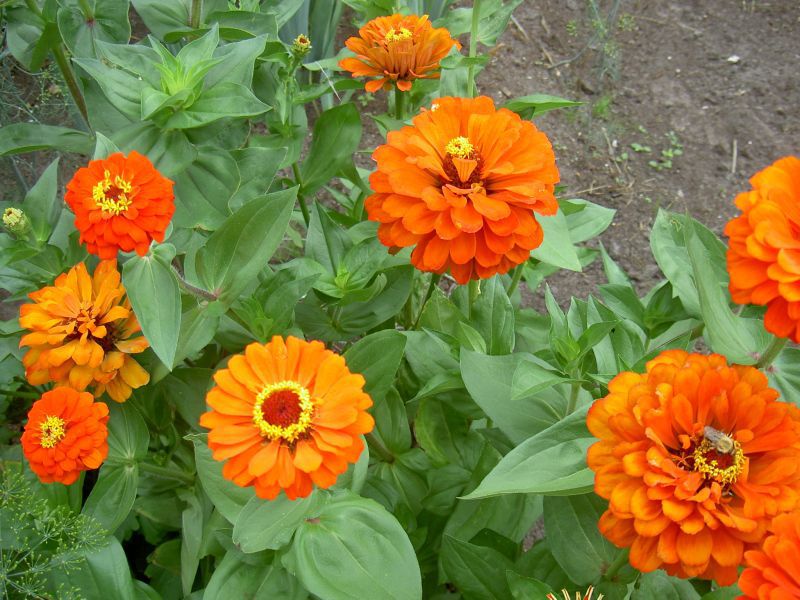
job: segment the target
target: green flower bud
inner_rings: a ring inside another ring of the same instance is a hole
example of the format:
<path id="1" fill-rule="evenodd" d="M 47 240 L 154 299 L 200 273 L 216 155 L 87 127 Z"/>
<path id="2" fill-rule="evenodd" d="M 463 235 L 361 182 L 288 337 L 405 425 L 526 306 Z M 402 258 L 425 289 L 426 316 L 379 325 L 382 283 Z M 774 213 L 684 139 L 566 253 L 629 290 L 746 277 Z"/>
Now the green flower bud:
<path id="1" fill-rule="evenodd" d="M 306 55 L 310 51 L 312 47 L 310 39 L 306 35 L 300 34 L 294 39 L 291 50 L 293 55 L 297 57 L 301 57 Z"/>
<path id="2" fill-rule="evenodd" d="M 17 236 L 24 236 L 30 229 L 30 222 L 26 214 L 20 209 L 13 207 L 5 208 L 2 219 L 4 227 L 11 233 Z"/>

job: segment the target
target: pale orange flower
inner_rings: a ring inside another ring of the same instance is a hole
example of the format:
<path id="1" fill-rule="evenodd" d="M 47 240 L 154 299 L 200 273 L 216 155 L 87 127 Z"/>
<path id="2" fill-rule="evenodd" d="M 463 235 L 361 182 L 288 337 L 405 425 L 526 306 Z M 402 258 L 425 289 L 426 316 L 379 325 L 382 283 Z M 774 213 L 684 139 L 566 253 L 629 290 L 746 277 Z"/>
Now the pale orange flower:
<path id="1" fill-rule="evenodd" d="M 747 567 L 740 576 L 738 584 L 744 595 L 739 598 L 758 600 L 800 600 L 800 512 L 778 515 L 773 521 L 771 529 L 772 533 L 764 541 L 761 549 L 746 551 L 745 556 Z"/>
<path id="2" fill-rule="evenodd" d="M 742 214 L 728 222 L 724 232 L 730 238 L 727 256 L 727 264 L 730 277 L 729 289 L 733 300 L 740 304 L 767 305 L 764 323 L 766 329 L 777 336 L 788 338 L 800 344 L 800 157 L 788 156 L 777 161 L 751 178 L 752 190 L 738 194 L 735 201 Z"/>
<path id="3" fill-rule="evenodd" d="M 115 153 L 104 159 L 91 161 L 87 167 L 80 168 L 66 187 L 65 201 L 75 215 L 75 226 L 80 232 L 80 242 L 86 244 L 87 250 L 103 259 L 115 259 L 119 251 L 128 252 L 135 251 L 143 257 L 148 251 L 152 241 L 161 242 L 175 210 L 173 187 L 173 182 L 160 174 L 146 156 L 133 151 L 127 157 L 120 153 Z"/>
<path id="4" fill-rule="evenodd" d="M 348 467 L 348 463 L 356 463 L 364 448 L 361 435 L 372 430 L 375 422 L 366 411 L 373 403 L 363 390 L 364 378 L 349 371 L 343 358 L 327 349 L 318 341 L 307 342 L 291 336 L 285 339 L 276 336 L 266 345 L 251 343 L 244 352 L 231 358 L 227 367 L 214 374 L 216 385 L 209 391 L 206 399 L 211 410 L 201 416 L 200 424 L 209 429 L 208 443 L 216 460 L 225 461 L 222 475 L 241 487 L 253 486 L 259 498 L 275 499 L 282 489 L 290 499 L 308 496 L 315 486 L 328 489 Z"/>
<path id="5" fill-rule="evenodd" d="M 473 99 L 441 97 L 430 109 L 413 118 L 413 125 L 389 133 L 386 144 L 378 147 L 373 155 L 378 169 L 369 177 L 373 193 L 365 202 L 370 220 L 379 222 L 378 237 L 393 253 L 403 247 L 415 246 L 410 260 L 420 270 L 441 273 L 449 270 L 457 282 L 462 283 L 507 272 L 513 267 L 526 261 L 543 239 L 543 230 L 533 214 L 553 215 L 559 208 L 553 191 L 559 177 L 550 140 L 532 124 L 507 109 L 496 109 L 492 100 L 486 96 Z"/>
<path id="6" fill-rule="evenodd" d="M 51 381 L 80 391 L 92 387 L 96 397 L 105 392 L 115 401 L 124 402 L 133 390 L 149 382 L 149 374 L 130 356 L 145 350 L 149 344 L 143 336 L 131 337 L 141 330 L 121 283 L 115 260 L 101 262 L 90 277 L 83 262 L 56 278 L 53 286 L 48 286 L 28 295 L 33 302 L 20 306 L 20 325 L 31 332 L 21 337 L 20 346 L 31 346 L 23 358 L 27 380 L 35 386 Z"/>
<path id="7" fill-rule="evenodd" d="M 724 356 L 689 354 L 681 350 L 669 350 L 647 363 L 645 373 L 622 372 L 609 383 L 607 396 L 593 403 L 586 420 L 590 431 L 601 440 L 589 448 L 587 463 L 595 473 L 595 493 L 611 502 L 599 522 L 599 530 L 618 547 L 630 547 L 630 565 L 643 572 L 663 569 L 672 575 L 716 580 L 721 586 L 735 583 L 745 550 L 755 548 L 763 539 L 773 515 L 794 509 L 800 497 L 800 410 L 792 404 L 778 401 L 778 392 L 768 386 L 766 375 L 751 366 L 727 365 Z"/>
<path id="8" fill-rule="evenodd" d="M 351 72 L 353 77 L 379 77 L 366 83 L 365 90 L 374 93 L 382 87 L 387 90 L 396 85 L 400 91 L 410 91 L 413 80 L 423 78 L 439 78 L 439 63 L 450 51 L 453 46 L 460 50 L 461 44 L 452 38 L 446 28 L 433 28 L 426 15 L 422 16 L 394 14 L 373 19 L 359 30 L 359 37 L 351 37 L 344 44 L 358 56 L 342 59 L 339 64 L 341 68 Z"/>
<path id="9" fill-rule="evenodd" d="M 106 425 L 109 417 L 108 406 L 102 402 L 95 402 L 91 394 L 64 387 L 58 387 L 45 393 L 33 405 L 28 414 L 28 420 L 21 438 L 23 452 L 29 463 L 32 471 L 45 483 L 59 482 L 68 485 L 74 483 L 82 471 L 99 468 L 108 453 L 107 437 L 108 433 Z"/>

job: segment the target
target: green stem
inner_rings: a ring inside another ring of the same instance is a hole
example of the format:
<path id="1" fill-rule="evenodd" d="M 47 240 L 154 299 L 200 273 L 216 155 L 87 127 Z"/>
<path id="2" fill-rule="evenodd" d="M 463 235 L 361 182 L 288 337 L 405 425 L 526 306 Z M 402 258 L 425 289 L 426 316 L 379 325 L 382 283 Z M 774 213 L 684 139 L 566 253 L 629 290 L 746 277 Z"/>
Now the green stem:
<path id="1" fill-rule="evenodd" d="M 520 264 L 515 268 L 513 273 L 511 282 L 507 291 L 507 294 L 510 298 L 516 290 L 519 284 L 523 274 L 524 264 Z"/>
<path id="2" fill-rule="evenodd" d="M 621 568 L 628 563 L 629 553 L 629 549 L 626 548 L 620 552 L 604 573 L 603 578 L 608 581 L 611 581 Z"/>
<path id="3" fill-rule="evenodd" d="M 469 319 L 473 319 L 473 307 L 474 303 L 477 299 L 480 294 L 480 284 L 479 280 L 470 280 L 468 286 L 468 313 Z"/>
<path id="4" fill-rule="evenodd" d="M 568 416 L 574 412 L 577 405 L 578 396 L 581 388 L 581 381 L 574 381 L 571 385 L 570 396 L 568 402 L 566 413 L 566 416 Z"/>
<path id="5" fill-rule="evenodd" d="M 145 462 L 139 462 L 138 465 L 140 471 L 159 477 L 179 481 L 191 486 L 195 480 L 193 476 L 183 472 L 162 467 Z"/>
<path id="6" fill-rule="evenodd" d="M 469 58 L 474 59 L 477 55 L 478 33 L 478 28 L 480 17 L 480 8 L 481 0 L 474 0 L 473 4 L 470 39 L 469 54 Z M 474 61 L 470 61 L 468 68 L 468 89 L 469 93 L 473 98 L 477 92 L 475 80 Z"/>
<path id="7" fill-rule="evenodd" d="M 39 399 L 42 395 L 34 392 L 29 392 L 13 390 L 0 389 L 0 395 L 18 398 Z"/>
<path id="8" fill-rule="evenodd" d="M 406 117 L 405 112 L 405 108 L 406 92 L 402 91 L 395 87 L 394 97 L 395 101 L 395 118 L 399 120 L 405 120 Z"/>
<path id="9" fill-rule="evenodd" d="M 425 307 L 428 301 L 432 295 L 435 288 L 437 287 L 442 275 L 434 273 L 431 278 L 426 294 L 420 306 L 419 311 L 414 321 L 413 326 L 413 330 L 417 330 L 419 325 L 420 320 Z"/>
<path id="10" fill-rule="evenodd" d="M 85 18 L 88 20 L 94 20 L 94 13 L 88 1 L 89 0 L 78 0 Z"/>
<path id="11" fill-rule="evenodd" d="M 390 463 L 394 461 L 394 456 L 381 442 L 375 435 L 374 433 L 367 433 L 365 437 L 369 445 L 370 451 L 380 458 L 382 461 Z"/>
<path id="12" fill-rule="evenodd" d="M 759 359 L 756 365 L 757 368 L 764 369 L 770 366 L 786 345 L 789 339 L 774 337 L 769 346 Z"/>
<path id="13" fill-rule="evenodd" d="M 310 223 L 310 214 L 304 195 L 298 190 L 298 199 L 306 226 L 308 227 Z M 295 182 L 302 191 L 302 178 L 297 161 L 292 166 L 293 175 L 294 175 Z"/>
<path id="14" fill-rule="evenodd" d="M 188 293 L 202 300 L 212 302 L 217 300 L 218 296 L 214 293 L 195 286 L 187 282 L 177 267 L 174 262 L 171 265 L 172 270 L 181 288 Z"/>
<path id="15" fill-rule="evenodd" d="M 198 29 L 200 25 L 200 21 L 202 10 L 202 0 L 192 0 L 191 10 L 190 15 L 190 25 L 192 29 Z"/>

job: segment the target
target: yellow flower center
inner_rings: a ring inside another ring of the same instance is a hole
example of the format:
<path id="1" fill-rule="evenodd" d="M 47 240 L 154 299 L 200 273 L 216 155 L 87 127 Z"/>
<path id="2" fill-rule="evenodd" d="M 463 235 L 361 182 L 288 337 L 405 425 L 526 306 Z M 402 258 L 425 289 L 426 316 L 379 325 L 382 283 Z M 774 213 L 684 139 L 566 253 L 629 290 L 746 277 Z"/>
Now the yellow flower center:
<path id="1" fill-rule="evenodd" d="M 468 138 L 460 136 L 452 139 L 448 142 L 445 148 L 446 153 L 451 156 L 466 159 L 471 158 L 474 154 L 474 147 Z"/>
<path id="2" fill-rule="evenodd" d="M 692 455 L 694 462 L 694 471 L 702 473 L 705 479 L 712 479 L 721 484 L 734 484 L 744 469 L 745 461 L 744 453 L 739 442 L 725 436 L 724 441 L 704 439 L 695 449 Z"/>
<path id="3" fill-rule="evenodd" d="M 257 395 L 253 410 L 253 422 L 259 430 L 261 435 L 272 440 L 283 439 L 289 442 L 295 442 L 310 426 L 314 407 L 309 391 L 298 383 L 291 381 L 284 381 L 268 385 Z"/>
<path id="4" fill-rule="evenodd" d="M 387 43 L 395 42 L 399 41 L 408 40 L 412 38 L 412 32 L 408 29 L 404 27 L 398 28 L 400 29 L 390 28 L 386 34 L 385 39 Z"/>
<path id="5" fill-rule="evenodd" d="M 45 420 L 40 425 L 40 445 L 44 448 L 52 448 L 65 437 L 65 421 L 59 417 L 55 416 L 46 416 Z"/>
<path id="6" fill-rule="evenodd" d="M 104 175 L 104 179 L 98 182 L 93 188 L 93 198 L 97 207 L 101 208 L 104 213 L 110 213 L 115 216 L 126 211 L 133 202 L 128 197 L 132 190 L 132 184 L 120 176 L 116 176 L 112 182 L 109 170 L 105 170 Z"/>

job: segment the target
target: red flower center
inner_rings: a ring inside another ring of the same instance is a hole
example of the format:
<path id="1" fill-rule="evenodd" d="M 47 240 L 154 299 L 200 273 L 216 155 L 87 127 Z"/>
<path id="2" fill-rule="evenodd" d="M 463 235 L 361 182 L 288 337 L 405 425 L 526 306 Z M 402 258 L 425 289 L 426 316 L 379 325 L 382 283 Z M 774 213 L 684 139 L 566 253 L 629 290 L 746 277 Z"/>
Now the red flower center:
<path id="1" fill-rule="evenodd" d="M 261 409 L 264 420 L 269 423 L 281 427 L 286 427 L 297 422 L 302 412 L 299 395 L 294 390 L 284 389 L 274 392 L 264 399 Z"/>

